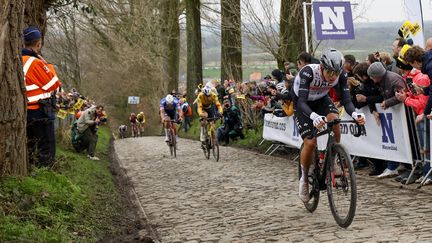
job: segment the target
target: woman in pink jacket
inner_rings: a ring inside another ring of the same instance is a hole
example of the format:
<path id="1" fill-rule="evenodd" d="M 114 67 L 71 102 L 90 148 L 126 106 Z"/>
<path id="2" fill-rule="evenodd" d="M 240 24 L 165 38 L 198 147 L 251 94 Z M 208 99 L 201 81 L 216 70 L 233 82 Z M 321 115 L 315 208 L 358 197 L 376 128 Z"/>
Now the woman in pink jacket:
<path id="1" fill-rule="evenodd" d="M 421 73 L 421 71 L 414 69 L 409 65 L 403 65 L 398 62 L 397 65 L 400 69 L 403 77 L 406 82 L 408 89 L 407 91 L 403 90 L 397 91 L 395 95 L 398 100 L 402 101 L 405 105 L 413 108 L 417 116 L 416 119 L 416 128 L 422 148 L 427 148 L 421 153 L 424 153 L 425 158 L 429 160 L 429 145 L 430 139 L 429 124 L 425 124 L 424 121 L 430 123 L 428 119 L 424 120 L 424 115 L 423 113 L 427 103 L 429 97 L 423 94 L 417 94 L 414 88 L 409 87 L 413 87 L 412 83 L 422 87 L 427 87 L 431 84 L 428 75 Z M 427 162 L 423 168 L 423 176 L 415 182 L 422 181 L 423 178 L 429 170 L 430 164 Z M 432 184 L 432 176 L 426 180 L 425 185 L 428 185 Z M 426 141 L 423 140 L 426 136 Z"/>

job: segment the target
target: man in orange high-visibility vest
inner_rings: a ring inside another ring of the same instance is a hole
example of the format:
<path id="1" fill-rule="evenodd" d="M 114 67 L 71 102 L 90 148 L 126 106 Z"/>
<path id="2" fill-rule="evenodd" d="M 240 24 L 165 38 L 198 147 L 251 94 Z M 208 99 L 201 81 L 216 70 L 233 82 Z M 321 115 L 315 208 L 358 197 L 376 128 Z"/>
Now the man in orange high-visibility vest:
<path id="1" fill-rule="evenodd" d="M 22 55 L 24 78 L 26 87 L 27 105 L 27 132 L 29 157 L 30 163 L 39 166 L 50 166 L 55 160 L 55 132 L 54 128 L 55 112 L 55 90 L 59 88 L 61 84 L 52 66 L 45 61 L 41 56 L 42 41 L 42 37 L 41 33 L 37 27 L 32 26 L 24 29 L 24 47 L 22 50 Z"/>

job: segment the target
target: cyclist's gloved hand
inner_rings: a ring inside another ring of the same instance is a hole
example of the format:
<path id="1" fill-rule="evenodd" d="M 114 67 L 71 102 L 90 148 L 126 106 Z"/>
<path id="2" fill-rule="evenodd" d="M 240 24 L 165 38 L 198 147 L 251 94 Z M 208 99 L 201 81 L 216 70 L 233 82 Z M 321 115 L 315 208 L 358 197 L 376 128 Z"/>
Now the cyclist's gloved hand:
<path id="1" fill-rule="evenodd" d="M 314 112 L 312 112 L 310 116 L 311 120 L 312 118 L 313 124 L 314 126 L 318 128 L 322 128 L 324 126 L 325 122 L 325 117 L 321 116 Z"/>
<path id="2" fill-rule="evenodd" d="M 356 120 L 356 122 L 360 125 L 364 125 L 366 121 L 364 113 L 353 112 L 352 114 L 352 118 Z"/>

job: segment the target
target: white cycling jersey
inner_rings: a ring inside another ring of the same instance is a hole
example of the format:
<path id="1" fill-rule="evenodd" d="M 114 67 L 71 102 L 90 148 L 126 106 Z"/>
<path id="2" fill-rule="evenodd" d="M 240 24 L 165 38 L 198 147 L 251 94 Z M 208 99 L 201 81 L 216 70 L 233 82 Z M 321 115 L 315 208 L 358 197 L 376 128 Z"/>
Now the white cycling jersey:
<path id="1" fill-rule="evenodd" d="M 309 83 L 308 88 L 309 93 L 307 101 L 313 101 L 322 98 L 327 95 L 331 88 L 337 85 L 341 76 L 346 74 L 343 73 L 339 76 L 337 78 L 332 84 L 328 83 L 321 75 L 320 64 L 309 64 L 302 68 L 296 77 L 295 76 L 293 88 L 295 95 L 299 97 L 299 90 L 301 90 L 305 84 Z"/>

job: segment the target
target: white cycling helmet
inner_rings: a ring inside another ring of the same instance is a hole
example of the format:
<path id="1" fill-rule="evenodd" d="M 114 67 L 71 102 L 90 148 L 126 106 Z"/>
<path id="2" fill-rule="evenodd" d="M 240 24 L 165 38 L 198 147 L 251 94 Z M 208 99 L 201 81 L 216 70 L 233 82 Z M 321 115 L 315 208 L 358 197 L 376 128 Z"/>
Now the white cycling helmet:
<path id="1" fill-rule="evenodd" d="M 166 99 L 167 104 L 173 104 L 174 100 L 174 97 L 170 94 L 168 95 L 167 95 L 165 99 Z"/>
<path id="2" fill-rule="evenodd" d="M 211 87 L 206 86 L 202 89 L 202 93 L 203 92 L 205 96 L 210 96 L 211 92 Z"/>
<path id="3" fill-rule="evenodd" d="M 340 73 L 342 70 L 343 65 L 344 61 L 344 58 L 341 52 L 333 48 L 331 48 L 324 51 L 323 52 L 321 57 L 320 62 L 324 68 L 325 69 L 336 72 Z"/>

